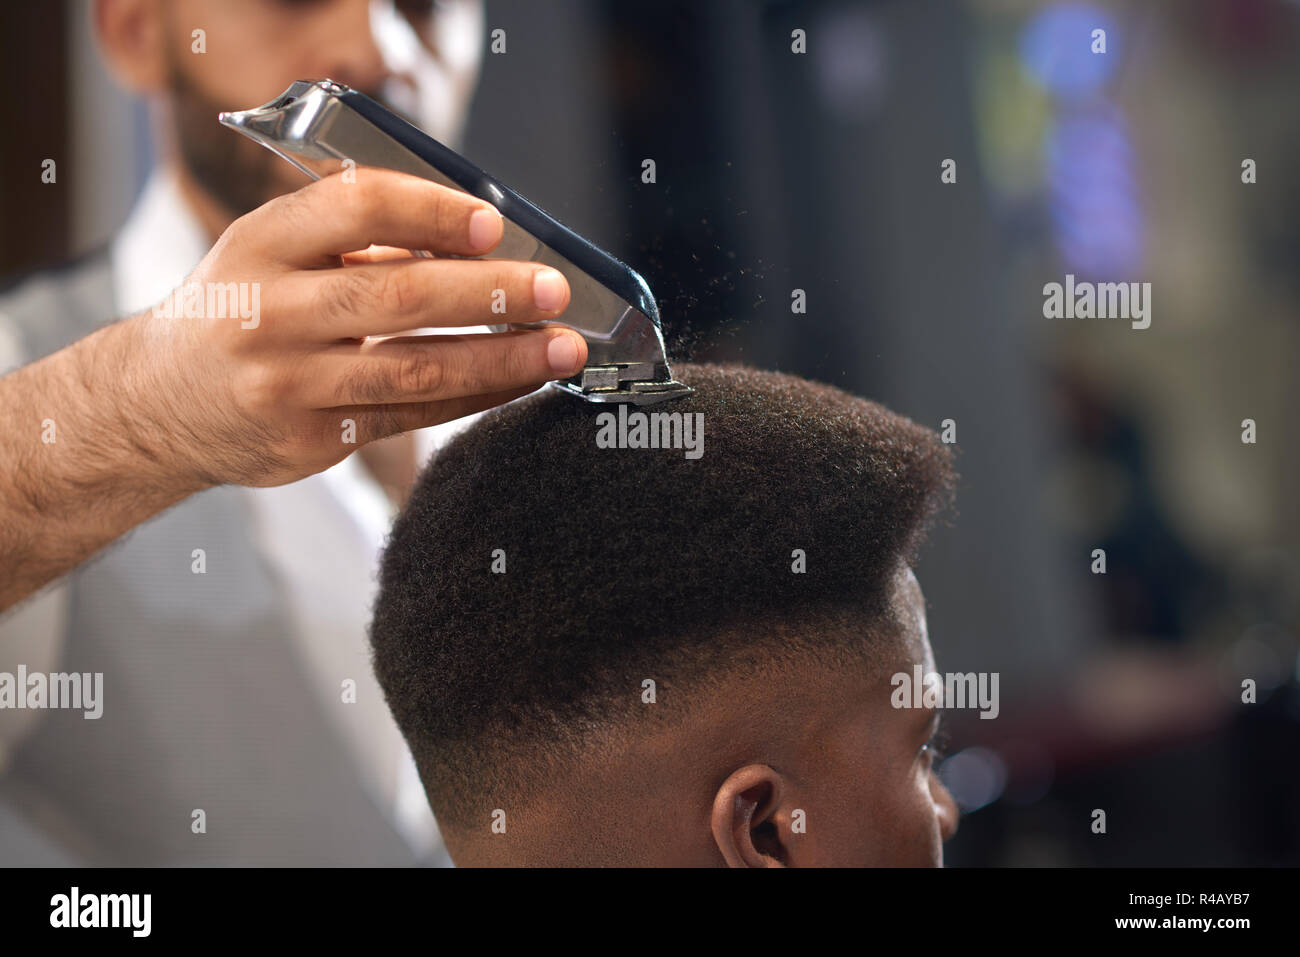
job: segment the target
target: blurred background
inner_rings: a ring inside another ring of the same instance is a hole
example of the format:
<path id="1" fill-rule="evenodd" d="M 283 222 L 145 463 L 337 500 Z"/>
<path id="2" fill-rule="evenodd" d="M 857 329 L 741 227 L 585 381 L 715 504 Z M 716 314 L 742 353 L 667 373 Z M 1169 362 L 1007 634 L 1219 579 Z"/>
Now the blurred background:
<path id="1" fill-rule="evenodd" d="M 736 360 L 834 383 L 936 428 L 953 420 L 962 479 L 956 516 L 935 532 L 919 567 L 940 671 L 998 671 L 1002 711 L 995 722 L 955 714 L 943 774 L 967 813 L 946 855 L 950 865 L 1300 865 L 1300 509 L 1296 505 L 1300 264 L 1300 4 L 1286 0 L 1141 0 L 1084 4 L 1010 0 L 767 0 L 487 0 L 486 28 L 507 30 L 507 54 L 486 54 L 463 151 L 471 159 L 642 273 L 659 299 L 675 356 Z M 102 70 L 82 0 L 63 3 L 5 5 L 1 60 L 5 74 L 1 283 L 101 247 L 125 218 L 150 169 L 147 107 L 123 95 Z M 1083 280 L 1151 283 L 1151 325 L 1043 318 L 1044 283 Z M 18 186 L 49 155 L 65 156 L 70 188 L 51 196 Z M 1106 810 L 1107 834 L 1091 833 L 1095 808 Z M 1257 703 L 1241 703 L 1243 679 L 1257 683 Z M 1090 52 L 1090 35 L 1106 30 L 1106 54 Z M 807 54 L 791 52 L 793 30 L 806 31 Z M 641 182 L 643 159 L 655 160 L 656 183 Z M 1105 549 L 1106 574 L 1093 573 L 1093 549 Z M 1242 183 L 1243 160 L 1254 160 L 1258 182 Z M 794 289 L 805 291 L 807 313 L 791 312 Z M 940 181 L 944 160 L 955 160 L 956 183 Z M 1243 419 L 1256 422 L 1257 442 L 1243 443 Z"/>

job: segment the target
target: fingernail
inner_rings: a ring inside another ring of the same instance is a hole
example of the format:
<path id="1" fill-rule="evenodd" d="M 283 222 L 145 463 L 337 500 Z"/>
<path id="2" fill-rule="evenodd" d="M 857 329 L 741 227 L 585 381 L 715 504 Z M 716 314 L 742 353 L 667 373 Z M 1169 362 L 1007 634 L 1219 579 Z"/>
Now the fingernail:
<path id="1" fill-rule="evenodd" d="M 552 338 L 547 347 L 547 360 L 553 371 L 559 375 L 566 376 L 572 375 L 578 371 L 578 359 L 579 351 L 576 334 L 563 334 Z"/>
<path id="2" fill-rule="evenodd" d="M 494 209 L 480 208 L 471 215 L 469 223 L 469 240 L 471 248 L 477 251 L 487 251 L 497 243 L 502 233 L 502 217 Z"/>
<path id="3" fill-rule="evenodd" d="M 562 274 L 555 269 L 545 268 L 535 272 L 533 285 L 535 306 L 542 311 L 552 311 L 560 309 L 564 303 L 567 292 L 567 283 Z"/>

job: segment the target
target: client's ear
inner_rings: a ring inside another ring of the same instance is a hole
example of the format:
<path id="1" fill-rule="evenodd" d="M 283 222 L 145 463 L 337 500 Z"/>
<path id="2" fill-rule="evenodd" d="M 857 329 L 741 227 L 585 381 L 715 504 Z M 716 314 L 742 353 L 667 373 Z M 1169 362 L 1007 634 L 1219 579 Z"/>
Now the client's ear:
<path id="1" fill-rule="evenodd" d="M 781 775 L 769 766 L 755 764 L 746 766 L 732 773 L 720 786 L 713 802 L 711 828 L 715 843 L 729 867 L 784 867 L 789 865 L 789 832 L 779 825 L 790 823 L 781 812 L 785 783 Z"/>

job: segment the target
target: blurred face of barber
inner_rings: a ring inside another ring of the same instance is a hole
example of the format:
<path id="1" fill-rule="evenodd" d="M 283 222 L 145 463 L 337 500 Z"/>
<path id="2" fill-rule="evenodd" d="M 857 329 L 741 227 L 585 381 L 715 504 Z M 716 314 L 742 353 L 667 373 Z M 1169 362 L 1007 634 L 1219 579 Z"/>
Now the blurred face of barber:
<path id="1" fill-rule="evenodd" d="M 461 133 L 482 57 L 483 0 L 95 0 L 95 24 L 104 52 L 118 77 L 132 90 L 151 99 L 157 107 L 166 159 L 176 160 L 182 188 L 214 236 L 233 219 L 279 195 L 303 186 L 305 175 L 268 151 L 216 122 L 219 111 L 251 108 L 273 99 L 296 80 L 328 77 L 358 89 L 399 112 L 440 141 L 456 143 Z"/>

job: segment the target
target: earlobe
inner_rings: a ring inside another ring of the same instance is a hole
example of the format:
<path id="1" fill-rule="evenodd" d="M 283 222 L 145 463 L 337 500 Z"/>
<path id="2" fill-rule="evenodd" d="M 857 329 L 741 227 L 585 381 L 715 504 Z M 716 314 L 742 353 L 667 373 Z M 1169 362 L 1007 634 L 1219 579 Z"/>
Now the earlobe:
<path id="1" fill-rule="evenodd" d="M 785 784 L 780 774 L 767 765 L 747 765 L 731 774 L 718 789 L 712 807 L 711 828 L 715 843 L 728 866 L 763 868 L 788 866 L 787 835 L 781 834 L 777 820 Z"/>

